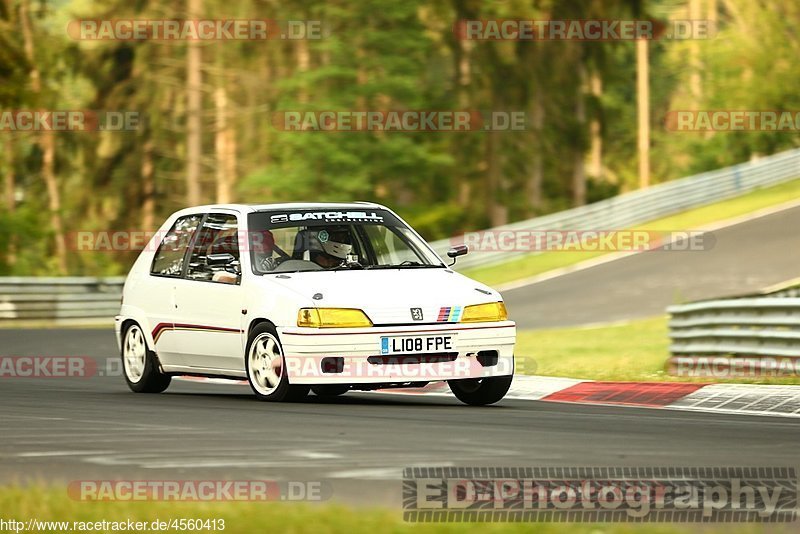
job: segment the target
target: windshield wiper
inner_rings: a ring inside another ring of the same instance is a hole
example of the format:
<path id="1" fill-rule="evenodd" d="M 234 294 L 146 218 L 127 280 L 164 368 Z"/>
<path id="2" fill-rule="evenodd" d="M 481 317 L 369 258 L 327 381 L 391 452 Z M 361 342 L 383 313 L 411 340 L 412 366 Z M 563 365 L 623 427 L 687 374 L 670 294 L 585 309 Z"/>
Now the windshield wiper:
<path id="1" fill-rule="evenodd" d="M 413 261 L 407 260 L 399 264 L 379 265 L 373 265 L 365 267 L 368 269 L 403 269 L 426 268 L 443 268 L 447 266 L 440 264 L 425 264 L 417 261 Z"/>
<path id="2" fill-rule="evenodd" d="M 349 270 L 357 270 L 366 268 L 361 264 L 357 262 L 351 262 L 349 263 L 344 263 L 336 267 L 324 270 L 330 271 Z"/>

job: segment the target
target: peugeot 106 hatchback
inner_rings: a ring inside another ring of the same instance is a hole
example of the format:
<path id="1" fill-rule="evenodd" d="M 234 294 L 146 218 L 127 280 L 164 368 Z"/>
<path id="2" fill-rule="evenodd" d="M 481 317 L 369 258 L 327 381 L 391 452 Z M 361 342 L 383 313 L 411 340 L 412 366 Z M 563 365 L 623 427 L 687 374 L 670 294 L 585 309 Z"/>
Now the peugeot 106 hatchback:
<path id="1" fill-rule="evenodd" d="M 296 203 L 267 205 L 211 205 L 180 210 L 167 220 L 135 262 L 125 282 L 122 304 L 115 324 L 126 382 L 134 392 L 163 392 L 175 375 L 247 379 L 258 399 L 276 401 L 300 399 L 311 391 L 320 396 L 340 395 L 348 391 L 418 387 L 445 380 L 457 398 L 470 405 L 485 405 L 501 400 L 511 385 L 514 367 L 515 324 L 509 320 L 499 293 L 452 270 L 412 228 L 390 209 L 374 203 Z M 458 245 L 447 253 L 454 260 L 468 250 Z"/>

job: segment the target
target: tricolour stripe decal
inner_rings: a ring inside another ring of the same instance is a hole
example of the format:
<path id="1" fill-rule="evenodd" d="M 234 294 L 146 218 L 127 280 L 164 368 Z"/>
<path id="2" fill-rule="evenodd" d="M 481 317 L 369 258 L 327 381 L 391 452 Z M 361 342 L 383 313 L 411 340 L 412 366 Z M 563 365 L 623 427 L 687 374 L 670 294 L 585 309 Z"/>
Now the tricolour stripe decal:
<path id="1" fill-rule="evenodd" d="M 460 321 L 462 313 L 462 306 L 455 306 L 453 307 L 442 307 L 437 318 L 437 322 L 456 322 Z"/>

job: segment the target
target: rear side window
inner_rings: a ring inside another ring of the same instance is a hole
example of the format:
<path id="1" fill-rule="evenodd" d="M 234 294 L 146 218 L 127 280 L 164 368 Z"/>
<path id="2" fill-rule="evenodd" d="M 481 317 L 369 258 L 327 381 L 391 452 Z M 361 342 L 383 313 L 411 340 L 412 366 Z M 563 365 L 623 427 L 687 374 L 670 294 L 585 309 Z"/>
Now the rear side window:
<path id="1" fill-rule="evenodd" d="M 202 214 L 185 216 L 178 219 L 162 241 L 155 255 L 151 268 L 151 274 L 161 276 L 181 277 L 187 250 L 202 218 Z"/>
<path id="2" fill-rule="evenodd" d="M 237 220 L 236 215 L 211 213 L 206 218 L 193 245 L 187 270 L 187 278 L 192 280 L 209 281 L 228 283 L 239 283 L 239 234 L 237 230 Z M 227 255 L 232 260 L 225 264 L 218 264 L 210 263 L 209 259 L 215 255 Z"/>

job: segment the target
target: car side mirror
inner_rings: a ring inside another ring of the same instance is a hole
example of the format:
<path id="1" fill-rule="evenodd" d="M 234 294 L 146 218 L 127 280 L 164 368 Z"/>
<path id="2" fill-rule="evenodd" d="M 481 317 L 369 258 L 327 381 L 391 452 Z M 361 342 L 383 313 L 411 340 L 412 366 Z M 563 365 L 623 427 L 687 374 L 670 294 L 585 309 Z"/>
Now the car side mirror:
<path id="1" fill-rule="evenodd" d="M 470 251 L 467 245 L 456 245 L 447 252 L 447 256 L 454 261 L 449 265 L 453 266 L 456 262 L 456 258 L 465 255 Z"/>

